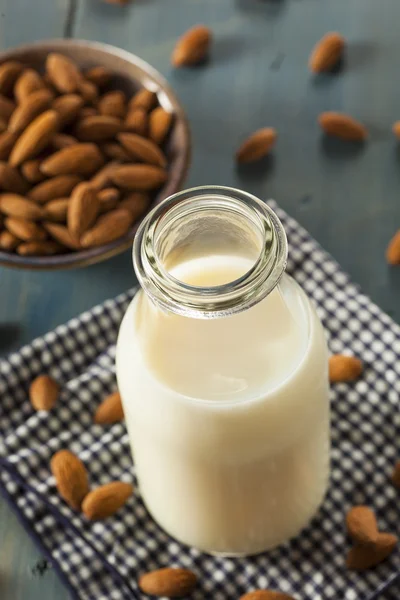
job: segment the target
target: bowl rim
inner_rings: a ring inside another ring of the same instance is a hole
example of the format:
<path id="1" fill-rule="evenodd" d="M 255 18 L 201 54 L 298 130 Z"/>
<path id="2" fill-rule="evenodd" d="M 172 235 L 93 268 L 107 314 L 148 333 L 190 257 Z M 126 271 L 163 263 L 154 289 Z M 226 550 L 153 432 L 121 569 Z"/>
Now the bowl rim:
<path id="1" fill-rule="evenodd" d="M 126 250 L 131 247 L 139 224 L 151 209 L 167 197 L 180 190 L 187 176 L 191 161 L 191 133 L 187 117 L 183 106 L 172 88 L 164 76 L 150 64 L 135 54 L 113 45 L 101 42 L 81 39 L 75 39 L 53 38 L 15 46 L 0 52 L 0 63 L 10 59 L 17 59 L 16 54 L 26 53 L 40 49 L 50 52 L 69 47 L 73 47 L 82 49 L 89 48 L 110 54 L 137 66 L 152 79 L 168 98 L 173 106 L 175 114 L 179 119 L 184 141 L 180 163 L 174 177 L 172 171 L 164 187 L 166 193 L 159 199 L 152 203 L 146 212 L 137 220 L 132 228 L 124 236 L 105 245 L 58 255 L 44 256 L 24 256 L 0 250 L 0 266 L 4 266 L 19 269 L 42 270 L 64 270 L 88 266 L 108 259 Z"/>

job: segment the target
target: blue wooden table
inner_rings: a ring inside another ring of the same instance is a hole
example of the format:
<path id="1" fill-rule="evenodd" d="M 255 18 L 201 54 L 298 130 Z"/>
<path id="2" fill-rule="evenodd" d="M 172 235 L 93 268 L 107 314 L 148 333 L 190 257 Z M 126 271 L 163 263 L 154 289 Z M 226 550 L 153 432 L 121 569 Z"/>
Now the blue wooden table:
<path id="1" fill-rule="evenodd" d="M 105 4 L 100 0 L 0 0 L 0 43 L 2 48 L 44 38 L 75 37 L 111 43 L 137 54 L 160 70 L 169 80 L 185 106 L 192 127 L 194 152 L 188 186 L 212 183 L 241 187 L 263 198 L 274 198 L 308 229 L 382 308 L 400 322 L 400 269 L 388 269 L 383 256 L 388 239 L 400 226 L 400 154 L 390 131 L 392 123 L 400 117 L 400 86 L 398 74 L 400 5 L 399 0 L 209 0 L 136 0 L 124 7 Z M 103 264 L 76 271 L 53 273 L 22 272 L 0 269 L 0 354 L 5 354 L 95 304 L 130 287 L 134 283 L 130 251 Z M 0 500 L 0 596 L 2 600 L 67 600 L 68 594 L 7 508 Z M 173 72 L 168 60 L 177 37 L 193 24 L 204 23 L 211 26 L 216 37 L 210 63 L 192 70 Z M 316 121 L 318 113 L 325 110 L 346 111 L 365 123 L 371 133 L 367 145 L 359 149 L 321 138 Z M 343 70 L 336 74 L 313 79 L 306 66 L 311 46 L 327 31 L 338 30 L 350 41 Z M 275 126 L 280 136 L 272 159 L 238 172 L 232 158 L 238 143 L 254 129 L 264 126 Z"/>

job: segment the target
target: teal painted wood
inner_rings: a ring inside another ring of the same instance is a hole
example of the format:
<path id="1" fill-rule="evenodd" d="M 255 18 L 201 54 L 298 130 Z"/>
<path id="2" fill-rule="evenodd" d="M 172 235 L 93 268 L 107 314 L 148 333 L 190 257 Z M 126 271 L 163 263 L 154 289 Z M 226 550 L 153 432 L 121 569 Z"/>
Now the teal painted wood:
<path id="1" fill-rule="evenodd" d="M 169 79 L 186 108 L 193 131 L 194 155 L 188 185 L 221 184 L 242 187 L 265 199 L 272 197 L 305 226 L 383 309 L 400 321 L 400 270 L 388 269 L 383 258 L 387 241 L 400 225 L 400 157 L 389 128 L 400 116 L 397 64 L 400 53 L 398 30 L 400 7 L 398 0 L 273 0 L 136 0 L 126 7 L 110 6 L 98 0 L 79 0 L 74 23 L 69 18 L 67 1 L 0 0 L 0 35 L 0 44 L 4 47 L 36 39 L 59 36 L 70 29 L 75 37 L 103 41 L 132 51 L 154 65 Z M 54 273 L 32 273 L 0 269 L 0 353 L 6 353 L 99 302 L 133 285 L 130 251 L 105 263 L 77 271 Z M 40 557 L 4 505 L 0 503 L 0 539 L 8 541 L 1 558 L 0 597 L 5 600 L 65 600 L 69 597 L 53 574 L 38 579 L 31 571 Z M 174 71 L 168 61 L 177 37 L 196 22 L 211 25 L 215 38 L 211 62 L 197 69 Z M 368 143 L 360 149 L 322 138 L 315 120 L 322 110 L 342 110 L 365 122 L 372 134 Z M 307 70 L 307 59 L 312 46 L 326 31 L 338 30 L 348 38 L 349 46 L 344 67 L 338 74 L 314 78 Z M 272 158 L 238 171 L 232 157 L 240 141 L 256 128 L 267 125 L 276 127 L 280 137 Z"/>

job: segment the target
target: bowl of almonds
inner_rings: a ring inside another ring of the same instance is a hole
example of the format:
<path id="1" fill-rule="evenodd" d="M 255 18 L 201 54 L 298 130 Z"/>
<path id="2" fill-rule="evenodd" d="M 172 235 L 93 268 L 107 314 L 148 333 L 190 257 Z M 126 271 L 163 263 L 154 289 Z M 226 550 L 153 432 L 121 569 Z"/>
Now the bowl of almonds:
<path id="1" fill-rule="evenodd" d="M 58 269 L 85 266 L 106 259 L 123 251 L 131 245 L 138 223 L 152 207 L 179 189 L 184 181 L 190 161 L 190 134 L 183 108 L 167 83 L 156 70 L 136 56 L 114 47 L 92 42 L 65 40 L 53 40 L 16 48 L 0 54 L 0 264 L 13 267 L 36 269 Z"/>

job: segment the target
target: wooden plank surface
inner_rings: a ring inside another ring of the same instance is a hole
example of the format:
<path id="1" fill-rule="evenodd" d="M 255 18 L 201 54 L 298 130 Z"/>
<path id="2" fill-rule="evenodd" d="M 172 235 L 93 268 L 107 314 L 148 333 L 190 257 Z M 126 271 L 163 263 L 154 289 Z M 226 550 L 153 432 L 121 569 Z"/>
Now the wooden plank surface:
<path id="1" fill-rule="evenodd" d="M 400 3 L 396 0 L 186 0 L 136 0 L 126 7 L 106 5 L 99 0 L 79 0 L 73 24 L 65 2 L 1 0 L 0 40 L 3 47 L 34 39 L 59 36 L 69 29 L 74 36 L 111 43 L 138 54 L 162 72 L 172 84 L 187 110 L 193 133 L 194 153 L 188 185 L 221 184 L 242 187 L 264 199 L 275 198 L 289 213 L 300 221 L 383 309 L 400 322 L 400 270 L 388 269 L 383 258 L 387 241 L 400 225 L 400 156 L 390 130 L 393 121 L 400 119 L 398 70 Z M 129 287 L 134 282 L 129 251 L 118 258 L 83 270 L 59 273 L 34 273 L 0 270 L 0 353 L 8 352 L 94 304 Z M 32 561 L 37 556 L 24 535 L 10 518 L 8 510 L 0 506 L 0 540 L 6 531 L 9 547 L 8 560 L 5 592 L 0 586 L 0 598 L 7 600 L 65 600 L 67 596 L 47 574 L 39 581 L 31 575 Z M 211 62 L 197 69 L 173 71 L 168 60 L 178 35 L 197 22 L 211 25 L 215 38 Z M 350 40 L 344 67 L 335 75 L 313 78 L 307 70 L 307 58 L 316 40 L 329 30 L 338 30 Z M 370 130 L 370 141 L 360 149 L 322 138 L 316 123 L 317 115 L 324 110 L 342 110 L 363 121 Z M 253 167 L 237 170 L 231 157 L 240 141 L 255 128 L 267 125 L 276 127 L 280 136 L 272 158 Z"/>

